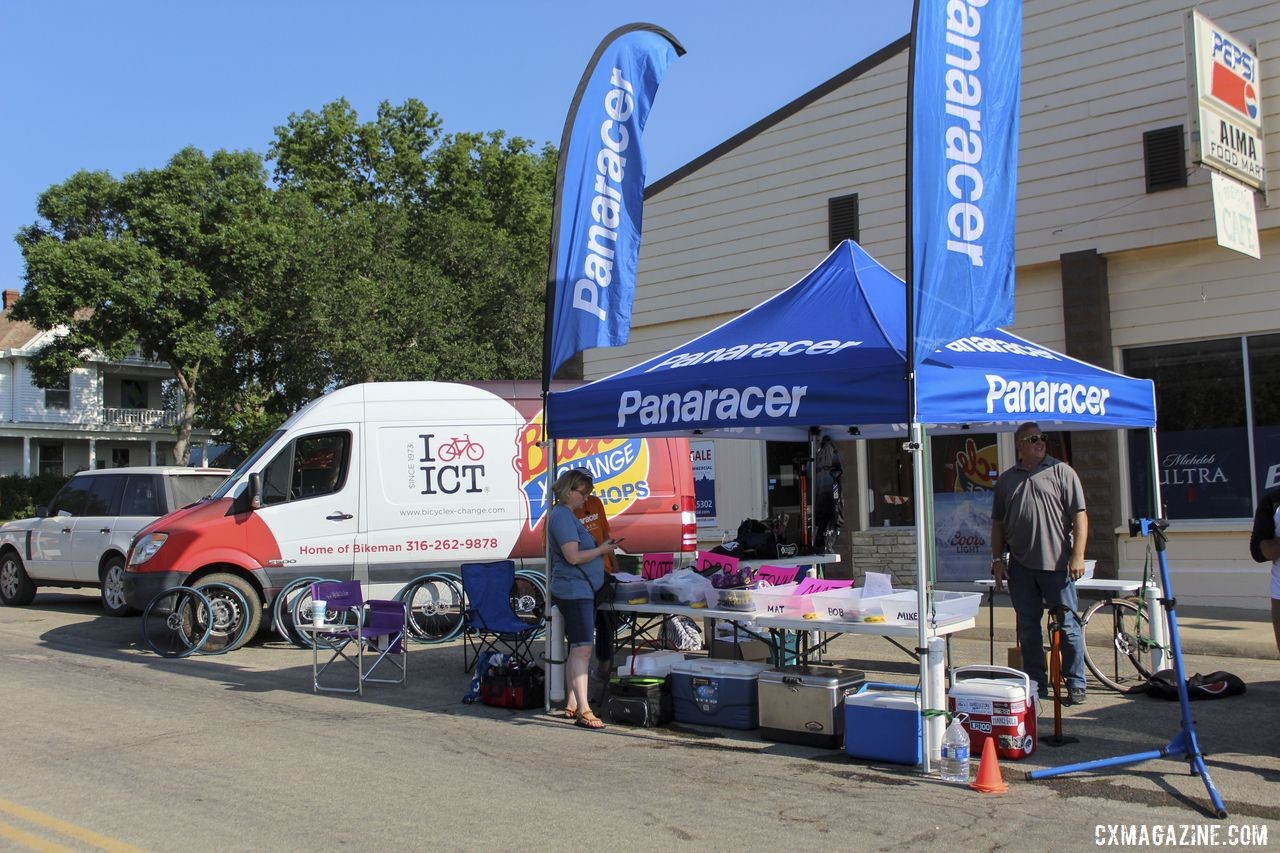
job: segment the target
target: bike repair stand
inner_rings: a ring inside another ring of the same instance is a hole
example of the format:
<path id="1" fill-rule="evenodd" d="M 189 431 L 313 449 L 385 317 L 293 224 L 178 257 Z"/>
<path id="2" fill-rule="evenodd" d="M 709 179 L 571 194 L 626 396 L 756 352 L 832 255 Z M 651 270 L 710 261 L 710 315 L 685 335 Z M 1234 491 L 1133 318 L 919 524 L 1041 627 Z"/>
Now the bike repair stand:
<path id="1" fill-rule="evenodd" d="M 1150 535 L 1153 539 L 1160 569 L 1162 587 L 1166 597 L 1159 599 L 1168 616 L 1169 636 L 1178 688 L 1181 711 L 1181 729 L 1164 747 L 1151 751 L 1028 772 L 1025 777 L 1031 780 L 1050 778 L 1074 772 L 1139 763 L 1158 758 L 1184 756 L 1188 762 L 1191 772 L 1199 774 L 1205 785 L 1213 808 L 1212 815 L 1223 820 L 1228 814 L 1222 799 L 1210 779 L 1198 741 L 1190 708 L 1184 667 L 1176 618 L 1176 600 L 1173 596 L 1165 553 L 1167 521 L 1142 518 L 1129 520 L 1130 537 Z"/>
<path id="2" fill-rule="evenodd" d="M 1054 727 L 1054 735 L 1042 742 L 1051 746 L 1060 746 L 1079 742 L 1079 738 L 1063 736 L 1062 729 L 1061 696 L 1063 681 L 1061 670 L 1061 646 L 1062 622 L 1066 615 L 1066 608 L 1058 604 L 1050 610 L 1049 632 L 1051 640 L 1050 665 L 1050 681 L 1053 687 Z"/>

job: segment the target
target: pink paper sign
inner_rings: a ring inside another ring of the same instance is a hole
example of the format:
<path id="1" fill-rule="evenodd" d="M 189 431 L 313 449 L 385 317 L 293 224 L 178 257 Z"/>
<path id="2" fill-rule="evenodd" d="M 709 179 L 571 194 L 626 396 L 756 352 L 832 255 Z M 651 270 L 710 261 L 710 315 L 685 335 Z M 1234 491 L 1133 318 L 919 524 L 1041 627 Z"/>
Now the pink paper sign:
<path id="1" fill-rule="evenodd" d="M 700 573 L 705 573 L 719 569 L 728 574 L 737 574 L 740 562 L 737 557 L 709 552 L 699 552 L 697 566 Z"/>
<path id="2" fill-rule="evenodd" d="M 671 573 L 674 569 L 674 557 L 672 553 L 645 553 L 642 558 L 642 570 L 641 575 L 644 580 L 654 580 Z"/>
<path id="3" fill-rule="evenodd" d="M 797 572 L 796 567 L 790 567 L 763 565 L 756 570 L 756 579 L 767 582 L 771 586 L 778 586 L 792 583 L 795 579 Z"/>
<path id="4" fill-rule="evenodd" d="M 804 578 L 800 583 L 796 591 L 795 595 L 804 595 L 836 589 L 852 587 L 855 582 L 851 579 L 844 579 L 840 580 L 834 579 Z"/>

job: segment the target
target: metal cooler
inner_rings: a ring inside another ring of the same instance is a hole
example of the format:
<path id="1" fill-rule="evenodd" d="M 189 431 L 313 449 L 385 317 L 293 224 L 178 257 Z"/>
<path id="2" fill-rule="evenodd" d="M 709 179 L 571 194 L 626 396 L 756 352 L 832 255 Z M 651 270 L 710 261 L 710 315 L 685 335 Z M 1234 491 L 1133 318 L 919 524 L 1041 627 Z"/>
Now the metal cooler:
<path id="1" fill-rule="evenodd" d="M 759 719 L 762 738 L 770 740 L 829 748 L 841 748 L 844 720 L 843 699 L 846 691 L 855 691 L 865 682 L 865 673 L 861 671 L 820 665 L 786 667 L 764 671 L 759 676 Z"/>

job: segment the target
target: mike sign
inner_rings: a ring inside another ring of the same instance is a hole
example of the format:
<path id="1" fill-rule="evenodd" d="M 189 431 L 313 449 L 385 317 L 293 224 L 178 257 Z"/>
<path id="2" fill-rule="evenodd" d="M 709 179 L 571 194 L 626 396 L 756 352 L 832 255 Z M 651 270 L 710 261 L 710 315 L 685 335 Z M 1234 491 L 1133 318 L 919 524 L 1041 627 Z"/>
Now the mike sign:
<path id="1" fill-rule="evenodd" d="M 1196 9 L 1187 14 L 1186 41 L 1188 47 L 1189 113 L 1193 160 L 1207 167 L 1231 176 L 1256 189 L 1266 189 L 1266 178 L 1260 64 L 1256 51 L 1250 43 L 1219 26 Z"/>

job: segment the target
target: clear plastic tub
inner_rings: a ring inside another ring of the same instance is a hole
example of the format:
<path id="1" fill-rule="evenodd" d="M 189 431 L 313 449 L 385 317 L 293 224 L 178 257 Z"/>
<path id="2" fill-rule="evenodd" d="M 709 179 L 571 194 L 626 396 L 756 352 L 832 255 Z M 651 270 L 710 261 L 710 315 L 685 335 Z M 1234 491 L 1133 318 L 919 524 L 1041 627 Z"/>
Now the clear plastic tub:
<path id="1" fill-rule="evenodd" d="M 805 614 L 813 614 L 813 601 L 811 596 L 799 596 L 795 594 L 798 584 L 793 583 L 784 585 L 755 589 L 754 594 L 757 613 L 765 616 L 789 618 L 805 618 Z"/>
<path id="2" fill-rule="evenodd" d="M 820 621 L 852 622 L 883 621 L 882 598 L 873 598 L 863 599 L 863 589 L 844 588 L 815 593 L 808 597 L 812 599 L 815 618 Z"/>
<path id="3" fill-rule="evenodd" d="M 706 599 L 708 607 L 715 610 L 745 612 L 755 613 L 756 608 L 754 597 L 755 591 L 743 588 L 725 589 L 717 589 L 710 587 L 707 593 Z"/>
<path id="4" fill-rule="evenodd" d="M 957 618 L 975 618 L 978 612 L 983 598 L 982 592 L 963 592 L 935 591 L 931 594 L 931 601 L 927 595 L 926 605 L 939 622 L 950 621 Z M 879 603 L 887 621 L 914 625 L 918 618 L 918 598 L 916 590 L 907 590 L 869 600 Z"/>

